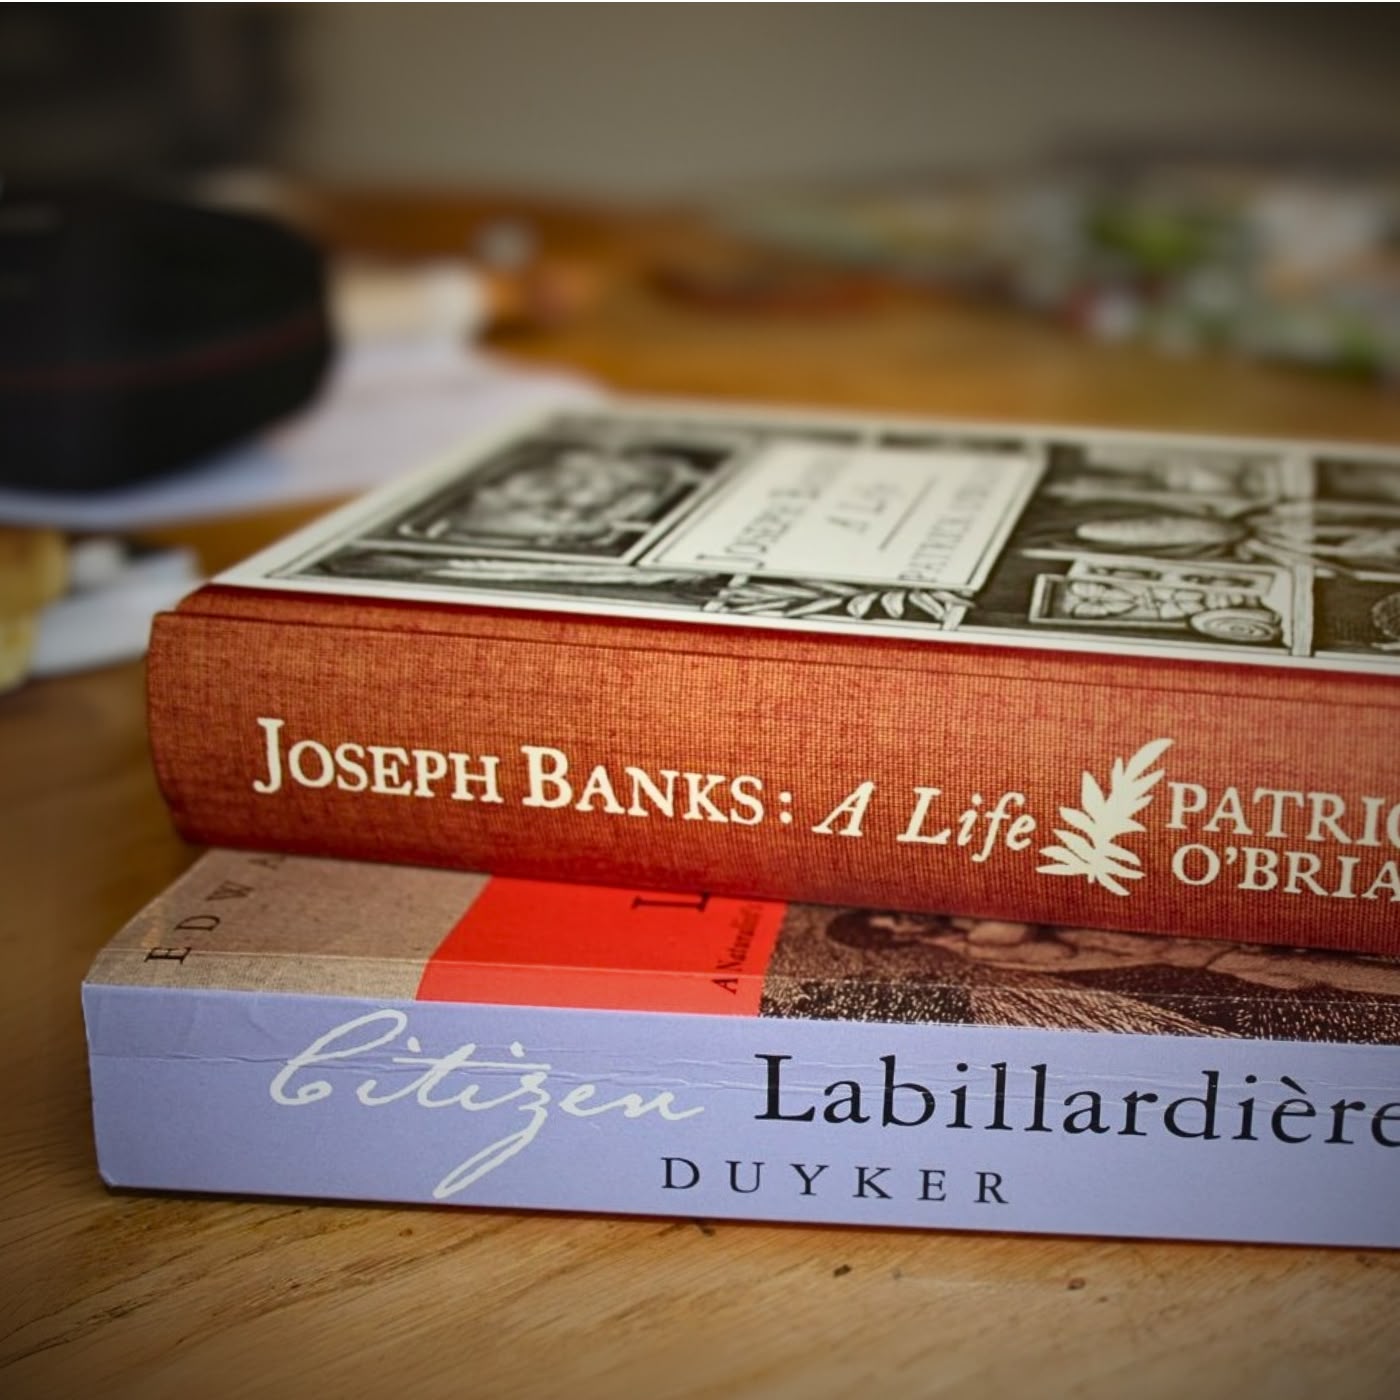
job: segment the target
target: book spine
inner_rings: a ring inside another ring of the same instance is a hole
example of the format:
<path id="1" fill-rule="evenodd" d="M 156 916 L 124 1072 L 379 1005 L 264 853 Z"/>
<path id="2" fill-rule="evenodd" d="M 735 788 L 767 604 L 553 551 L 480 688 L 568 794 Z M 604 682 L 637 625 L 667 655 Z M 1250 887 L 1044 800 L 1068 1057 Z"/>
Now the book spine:
<path id="1" fill-rule="evenodd" d="M 967 658 L 909 665 L 907 649 L 845 647 L 825 661 L 816 646 L 771 655 L 686 648 L 668 634 L 633 629 L 614 644 L 561 642 L 558 628 L 504 637 L 404 628 L 178 613 L 158 618 L 150 660 L 152 742 L 158 775 L 180 830 L 195 842 L 470 869 L 535 878 L 712 891 L 820 903 L 959 912 L 1032 921 L 1388 953 L 1400 952 L 1400 717 L 1394 689 L 1371 677 L 1302 678 L 1258 667 L 1208 690 L 1140 665 Z"/>
<path id="2" fill-rule="evenodd" d="M 153 1189 L 655 1215 L 1358 1246 L 1400 1246 L 1394 1184 L 1400 1139 L 1400 1049 L 976 1027 L 824 1022 L 391 1001 L 268 993 L 155 989 L 89 984 L 84 988 L 99 1166 L 109 1185 Z"/>

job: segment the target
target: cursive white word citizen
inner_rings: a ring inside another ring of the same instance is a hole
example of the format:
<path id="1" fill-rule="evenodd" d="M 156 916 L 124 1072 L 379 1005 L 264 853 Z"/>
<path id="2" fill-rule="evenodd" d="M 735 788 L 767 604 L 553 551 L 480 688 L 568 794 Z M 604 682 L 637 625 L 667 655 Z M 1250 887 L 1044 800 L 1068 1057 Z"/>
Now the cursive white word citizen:
<path id="1" fill-rule="evenodd" d="M 448 1172 L 432 1191 L 433 1199 L 450 1199 L 531 1144 L 543 1128 L 552 1107 L 574 1118 L 591 1118 L 615 1112 L 629 1119 L 652 1113 L 667 1121 L 679 1121 L 702 1113 L 704 1108 L 675 1109 L 673 1093 L 665 1090 L 648 1099 L 634 1093 L 596 1103 L 597 1085 L 578 1083 L 557 1099 L 546 1086 L 553 1066 L 526 1060 L 524 1047 L 517 1041 L 509 1045 L 509 1060 L 477 1059 L 477 1045 L 468 1042 L 441 1056 L 425 1055 L 417 1036 L 405 1035 L 409 1017 L 400 1010 L 385 1008 L 353 1019 L 326 1032 L 286 1063 L 270 1083 L 270 1096 L 280 1106 L 303 1107 L 330 1097 L 335 1090 L 327 1079 L 305 1077 L 312 1067 L 343 1062 L 398 1044 L 411 1053 L 390 1055 L 385 1063 L 421 1071 L 404 1082 L 387 1089 L 374 1077 L 362 1074 L 352 1092 L 360 1104 L 371 1109 L 407 1100 L 424 1109 L 457 1108 L 471 1113 L 512 1108 L 526 1117 L 523 1126 L 485 1146 Z M 490 1078 L 513 1077 L 512 1086 L 489 1096 L 477 1076 L 483 1074 Z"/>

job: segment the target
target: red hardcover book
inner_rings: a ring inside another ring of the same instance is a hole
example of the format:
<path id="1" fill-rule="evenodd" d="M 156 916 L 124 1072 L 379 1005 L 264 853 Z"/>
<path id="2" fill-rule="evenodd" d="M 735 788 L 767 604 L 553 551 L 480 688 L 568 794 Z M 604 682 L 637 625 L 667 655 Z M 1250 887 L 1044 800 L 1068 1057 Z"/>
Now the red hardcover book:
<path id="1" fill-rule="evenodd" d="M 151 733 L 158 775 L 181 831 L 200 842 L 584 881 L 924 910 L 1381 952 L 1400 947 L 1400 457 L 1351 446 L 700 410 L 668 404 L 544 416 L 336 513 L 221 577 L 155 622 L 150 659 Z"/>

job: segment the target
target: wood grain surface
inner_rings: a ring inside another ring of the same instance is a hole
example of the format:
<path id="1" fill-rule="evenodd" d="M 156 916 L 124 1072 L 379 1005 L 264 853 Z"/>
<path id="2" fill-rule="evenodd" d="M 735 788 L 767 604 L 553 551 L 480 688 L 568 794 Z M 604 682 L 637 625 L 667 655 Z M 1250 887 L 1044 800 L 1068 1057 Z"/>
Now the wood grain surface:
<path id="1" fill-rule="evenodd" d="M 618 1219 L 163 1197 L 108 1192 L 95 1173 L 78 990 L 86 965 L 106 936 L 194 858 L 170 830 L 146 759 L 141 666 L 133 664 L 27 686 L 0 699 L 0 848 L 4 894 L 0 963 L 5 1108 L 0 1113 L 0 1396 L 18 1397 L 468 1396 L 472 1397 L 997 1396 L 1020 1393 L 1092 1397 L 1390 1397 L 1400 1394 L 1400 1254 Z M 901 293 L 883 294 L 853 311 L 776 315 L 708 311 L 665 300 L 651 282 L 657 262 L 691 255 L 708 240 L 685 218 L 534 210 L 548 246 L 588 260 L 602 289 L 592 313 L 567 328 L 502 344 L 505 353 L 580 367 L 626 389 L 911 411 L 1400 441 L 1400 395 L 1235 360 L 1174 360 L 1086 345 L 1044 325 Z M 483 218 L 514 206 L 452 197 L 324 198 L 316 208 L 321 227 L 340 243 L 407 253 L 458 249 Z M 212 570 L 283 532 L 305 511 L 162 530 L 197 547 Z"/>

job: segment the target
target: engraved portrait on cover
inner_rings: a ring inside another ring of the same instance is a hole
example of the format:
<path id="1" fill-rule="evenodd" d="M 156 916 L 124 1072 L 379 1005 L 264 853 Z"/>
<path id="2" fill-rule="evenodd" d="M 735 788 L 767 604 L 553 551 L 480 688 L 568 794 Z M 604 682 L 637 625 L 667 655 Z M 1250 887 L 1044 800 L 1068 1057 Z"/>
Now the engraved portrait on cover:
<path id="1" fill-rule="evenodd" d="M 1376 1044 L 1400 1042 L 1400 960 L 1277 948 L 1214 940 L 1186 939 L 950 916 L 794 906 L 789 912 L 765 978 L 762 1016 L 968 1024 L 1036 1025 L 1045 1028 Z"/>

